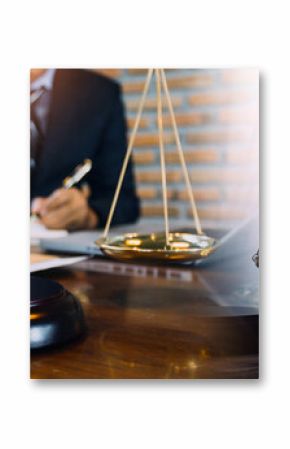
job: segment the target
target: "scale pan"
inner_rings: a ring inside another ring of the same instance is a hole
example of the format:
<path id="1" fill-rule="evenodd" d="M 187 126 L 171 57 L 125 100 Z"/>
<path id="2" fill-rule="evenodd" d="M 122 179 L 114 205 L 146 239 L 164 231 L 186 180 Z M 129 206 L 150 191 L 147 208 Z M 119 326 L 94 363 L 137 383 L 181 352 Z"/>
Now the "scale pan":
<path id="1" fill-rule="evenodd" d="M 185 262 L 205 258 L 214 251 L 215 239 L 204 235 L 198 235 L 194 234 L 177 232 L 169 234 L 169 245 L 166 246 L 165 232 L 159 233 L 144 234 L 130 233 L 110 238 L 103 241 L 97 241 L 102 251 L 107 255 L 115 259 L 122 260 L 138 260 L 143 259 L 165 261 L 176 261 Z"/>

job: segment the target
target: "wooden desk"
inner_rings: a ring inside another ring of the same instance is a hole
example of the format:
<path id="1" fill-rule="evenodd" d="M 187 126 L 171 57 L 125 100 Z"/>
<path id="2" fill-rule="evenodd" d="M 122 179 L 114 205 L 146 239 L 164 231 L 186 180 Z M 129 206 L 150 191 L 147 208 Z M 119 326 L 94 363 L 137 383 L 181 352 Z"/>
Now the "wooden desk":
<path id="1" fill-rule="evenodd" d="M 250 258 L 258 248 L 250 246 L 245 250 L 245 240 L 238 239 L 234 257 L 230 257 L 224 261 L 211 263 L 206 266 L 185 267 L 130 264 L 94 259 L 63 269 L 45 272 L 40 275 L 59 282 L 80 299 L 85 313 L 88 330 L 86 337 L 60 348 L 34 352 L 31 356 L 31 377 L 35 379 L 70 378 L 94 379 L 98 378 L 119 379 L 148 379 L 241 378 L 258 378 L 258 317 L 256 303 L 258 292 L 258 270 Z"/>

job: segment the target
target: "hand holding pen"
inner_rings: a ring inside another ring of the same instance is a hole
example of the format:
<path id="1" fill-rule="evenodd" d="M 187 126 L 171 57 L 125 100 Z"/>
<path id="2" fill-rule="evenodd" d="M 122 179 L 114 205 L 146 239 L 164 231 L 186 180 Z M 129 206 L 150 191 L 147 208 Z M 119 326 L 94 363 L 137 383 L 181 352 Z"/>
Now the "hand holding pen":
<path id="1" fill-rule="evenodd" d="M 70 230 L 79 229 L 91 229 L 96 227 L 98 220 L 94 211 L 89 207 L 88 202 L 89 191 L 84 189 L 78 189 L 75 187 L 91 169 L 93 163 L 87 158 L 82 164 L 78 165 L 71 175 L 64 179 L 62 188 L 56 190 L 49 197 L 38 197 L 33 200 L 32 205 L 32 213 L 37 215 L 39 219 L 47 228 L 54 229 L 66 229 Z"/>

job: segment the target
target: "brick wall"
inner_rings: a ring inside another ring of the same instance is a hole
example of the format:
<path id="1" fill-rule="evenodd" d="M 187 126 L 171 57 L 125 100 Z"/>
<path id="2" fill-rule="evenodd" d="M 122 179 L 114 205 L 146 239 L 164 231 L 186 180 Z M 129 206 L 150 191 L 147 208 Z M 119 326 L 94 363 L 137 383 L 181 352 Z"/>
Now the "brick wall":
<path id="1" fill-rule="evenodd" d="M 182 144 L 191 177 L 193 190 L 196 198 L 200 217 L 204 225 L 232 226 L 258 209 L 258 140 L 259 136 L 258 103 L 258 71 L 253 69 L 168 69 L 166 73 Z M 162 216 L 162 194 L 160 180 L 158 133 L 156 115 L 155 81 L 153 79 L 133 151 L 138 192 L 142 203 L 142 213 L 146 220 L 152 220 Z M 169 211 L 171 217 L 183 219 L 190 217 L 189 204 L 178 159 L 167 108 L 164 106 L 164 138 L 166 155 Z M 107 75 L 115 77 L 122 85 L 129 130 L 132 128 L 146 75 L 146 69 L 111 69 L 102 71 Z"/>

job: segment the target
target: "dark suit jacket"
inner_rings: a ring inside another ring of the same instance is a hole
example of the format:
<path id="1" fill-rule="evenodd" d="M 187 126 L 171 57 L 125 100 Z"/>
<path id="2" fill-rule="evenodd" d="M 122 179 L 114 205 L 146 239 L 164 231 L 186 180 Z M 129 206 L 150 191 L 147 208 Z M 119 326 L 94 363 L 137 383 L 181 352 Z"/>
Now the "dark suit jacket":
<path id="1" fill-rule="evenodd" d="M 62 185 L 62 180 L 81 162 L 87 157 L 93 160 L 93 168 L 86 178 L 92 192 L 89 203 L 99 216 L 101 227 L 105 224 L 126 150 L 126 125 L 119 84 L 105 77 L 85 70 L 64 69 L 56 71 L 54 81 L 50 105 L 47 129 L 44 142 L 36 172 L 31 181 L 31 197 L 42 196 L 47 196 Z M 128 167 L 115 212 L 112 224 L 120 224 L 135 221 L 139 214 L 139 203 L 135 193 L 135 187 L 132 169 L 132 161 Z"/>

